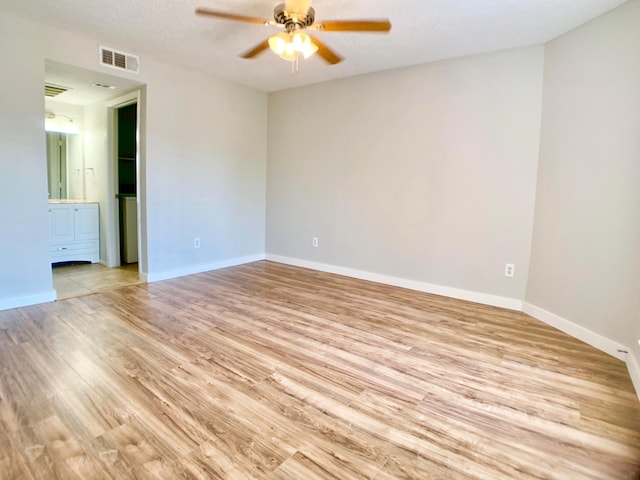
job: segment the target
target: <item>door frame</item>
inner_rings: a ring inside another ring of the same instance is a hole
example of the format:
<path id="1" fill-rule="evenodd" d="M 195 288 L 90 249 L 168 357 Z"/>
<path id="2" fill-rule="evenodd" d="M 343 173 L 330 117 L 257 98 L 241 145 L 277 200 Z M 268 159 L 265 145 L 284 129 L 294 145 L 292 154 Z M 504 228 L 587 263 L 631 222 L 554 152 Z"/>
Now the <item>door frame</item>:
<path id="1" fill-rule="evenodd" d="M 106 261 L 108 267 L 116 267 L 121 265 L 120 248 L 119 201 L 115 196 L 118 189 L 118 144 L 117 121 L 117 109 L 134 104 L 137 104 L 136 145 L 136 182 L 138 249 L 139 254 L 138 269 L 142 279 L 146 279 L 147 267 L 146 217 L 144 213 L 146 209 L 145 186 L 144 170 L 145 125 L 143 113 L 144 90 L 141 88 L 107 102 L 107 152 L 108 158 L 107 179 L 107 205 L 106 220 L 108 227 L 106 242 Z"/>

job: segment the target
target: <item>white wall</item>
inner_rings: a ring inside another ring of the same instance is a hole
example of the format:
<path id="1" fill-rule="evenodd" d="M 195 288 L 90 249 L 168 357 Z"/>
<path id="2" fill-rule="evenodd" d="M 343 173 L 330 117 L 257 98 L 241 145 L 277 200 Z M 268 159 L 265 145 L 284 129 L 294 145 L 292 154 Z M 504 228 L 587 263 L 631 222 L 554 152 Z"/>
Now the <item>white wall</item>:
<path id="1" fill-rule="evenodd" d="M 264 256 L 267 95 L 202 74 L 163 64 L 142 55 L 140 76 L 135 78 L 146 85 L 146 161 L 140 168 L 147 174 L 142 187 L 149 189 L 141 217 L 148 227 L 148 273 L 150 279 L 173 276 Z M 100 39 L 95 40 L 39 25 L 17 17 L 0 14 L 0 56 L 12 59 L 12 68 L 0 70 L 0 84 L 12 87 L 11 95 L 3 95 L 0 101 L 0 164 L 2 168 L 0 196 L 0 272 L 0 308 L 52 299 L 53 294 L 49 261 L 43 91 L 45 59 L 114 74 L 114 70 L 97 67 L 97 51 Z M 201 236 L 202 249 L 193 249 L 193 238 Z"/>
<path id="2" fill-rule="evenodd" d="M 0 58 L 11 59 L 11 68 L 0 68 L 0 85 L 11 90 L 0 95 L 0 309 L 55 299 L 49 264 L 49 250 L 46 240 L 49 235 L 47 204 L 47 187 L 43 89 L 44 61 L 33 62 L 32 57 L 40 57 L 40 48 L 37 42 L 22 42 L 21 26 L 0 15 Z"/>
<path id="3" fill-rule="evenodd" d="M 109 169 L 107 135 L 107 111 L 105 103 L 102 102 L 84 106 L 84 128 L 83 132 L 85 165 L 84 172 L 86 199 L 99 203 L 100 223 L 100 263 L 108 265 L 107 233 L 109 230 L 107 205 L 108 197 L 108 182 L 112 180 Z"/>
<path id="4" fill-rule="evenodd" d="M 535 47 L 443 62 L 338 81 L 271 94 L 269 100 L 268 182 L 267 193 L 267 254 L 299 259 L 518 300 L 524 299 L 532 231 L 542 89 L 543 47 Z M 516 263 L 516 278 L 504 277 L 505 263 Z M 319 248 L 311 248 L 312 236 L 319 237 Z"/>
<path id="5" fill-rule="evenodd" d="M 638 344 L 640 315 L 640 85 L 640 1 L 635 0 L 551 42 L 546 48 L 542 131 L 531 268 L 526 297 L 527 302 L 594 333 L 634 349 L 636 357 L 640 359 Z"/>

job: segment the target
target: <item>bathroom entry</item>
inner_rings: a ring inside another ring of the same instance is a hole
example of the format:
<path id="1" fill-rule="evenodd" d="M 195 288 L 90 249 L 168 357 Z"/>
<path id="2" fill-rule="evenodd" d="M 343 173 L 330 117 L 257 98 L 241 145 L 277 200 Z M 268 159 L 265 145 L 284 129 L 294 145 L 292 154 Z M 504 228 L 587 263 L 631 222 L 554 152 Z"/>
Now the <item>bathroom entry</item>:
<path id="1" fill-rule="evenodd" d="M 117 190 L 119 216 L 120 264 L 138 263 L 137 204 L 137 122 L 137 102 L 116 109 L 117 137 Z"/>

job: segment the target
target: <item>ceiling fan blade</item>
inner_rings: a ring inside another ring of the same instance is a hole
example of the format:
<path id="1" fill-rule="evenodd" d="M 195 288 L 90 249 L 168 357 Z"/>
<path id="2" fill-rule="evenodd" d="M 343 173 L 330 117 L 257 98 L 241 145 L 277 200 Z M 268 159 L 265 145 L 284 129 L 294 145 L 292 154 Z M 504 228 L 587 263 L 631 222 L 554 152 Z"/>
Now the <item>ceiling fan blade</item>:
<path id="1" fill-rule="evenodd" d="M 254 58 L 258 55 L 262 53 L 264 51 L 269 48 L 269 42 L 267 38 L 266 40 L 255 46 L 255 47 L 240 55 L 242 58 L 249 59 Z"/>
<path id="2" fill-rule="evenodd" d="M 275 24 L 275 21 L 263 18 L 253 17 L 212 10 L 201 8 L 197 8 L 195 11 L 196 15 L 205 16 L 223 19 L 264 25 L 270 25 Z"/>
<path id="3" fill-rule="evenodd" d="M 318 47 L 317 54 L 321 57 L 328 63 L 332 65 L 336 64 L 342 61 L 342 57 L 338 55 L 325 44 L 316 37 L 311 35 L 308 35 L 314 44 Z"/>
<path id="4" fill-rule="evenodd" d="M 308 12 L 311 5 L 311 0 L 285 0 L 285 10 L 288 12 L 301 13 L 305 14 Z"/>
<path id="5" fill-rule="evenodd" d="M 391 22 L 387 19 L 373 19 L 371 20 L 343 20 L 317 21 L 309 28 L 321 31 L 344 31 L 359 32 L 388 32 L 391 28 Z"/>

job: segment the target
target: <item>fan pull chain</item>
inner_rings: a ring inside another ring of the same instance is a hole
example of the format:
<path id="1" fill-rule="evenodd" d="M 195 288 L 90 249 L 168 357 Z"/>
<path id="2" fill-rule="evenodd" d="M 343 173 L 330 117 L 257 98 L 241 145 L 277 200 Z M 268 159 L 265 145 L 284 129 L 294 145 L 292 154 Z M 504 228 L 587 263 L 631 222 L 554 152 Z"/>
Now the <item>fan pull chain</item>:
<path id="1" fill-rule="evenodd" d="M 292 63 L 292 67 L 291 76 L 293 76 L 297 74 L 299 70 L 299 54 L 300 53 L 296 52 L 295 59 Z"/>

